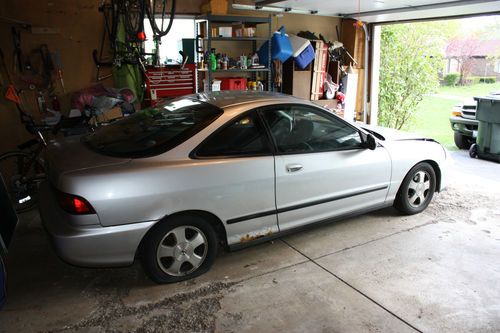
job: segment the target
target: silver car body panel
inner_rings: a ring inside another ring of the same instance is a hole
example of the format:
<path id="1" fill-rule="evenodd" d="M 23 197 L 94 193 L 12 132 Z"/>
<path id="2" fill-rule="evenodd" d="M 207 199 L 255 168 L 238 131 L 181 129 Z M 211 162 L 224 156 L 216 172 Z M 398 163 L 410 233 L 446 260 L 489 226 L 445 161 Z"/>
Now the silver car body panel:
<path id="1" fill-rule="evenodd" d="M 128 264 L 132 262 L 140 242 L 151 226 L 170 215 L 186 211 L 204 211 L 217 217 L 225 227 L 227 245 L 237 245 L 265 236 L 270 236 L 315 222 L 375 207 L 391 204 L 403 179 L 412 166 L 423 160 L 433 160 L 440 168 L 444 168 L 446 153 L 442 146 L 434 142 L 413 139 L 377 140 L 379 147 L 374 150 L 362 149 L 304 154 L 214 159 L 192 159 L 189 154 L 213 132 L 231 120 L 249 110 L 274 104 L 287 103 L 309 105 L 314 108 L 324 110 L 308 101 L 278 94 L 234 93 L 199 95 L 202 99 L 224 108 L 223 114 L 201 131 L 169 151 L 153 157 L 132 159 L 123 159 L 104 156 L 94 152 L 70 139 L 56 144 L 48 150 L 50 182 L 57 190 L 81 196 L 89 201 L 97 213 L 93 215 L 73 216 L 62 211 L 57 204 L 49 186 L 44 186 L 40 209 L 43 221 L 56 246 L 58 252 L 66 261 L 80 265 L 95 266 Z M 301 164 L 302 170 L 291 173 L 286 171 L 289 164 Z"/>
<path id="2" fill-rule="evenodd" d="M 371 205 L 381 204 L 385 201 L 390 180 L 391 164 L 389 155 L 384 147 L 374 150 L 362 149 L 317 153 L 276 156 L 276 200 L 280 230 L 292 229 L 299 226 L 333 217 L 364 208 Z M 286 169 L 291 165 L 300 165 L 302 169 L 292 173 Z M 347 174 L 344 170 L 350 170 Z"/>
<path id="3" fill-rule="evenodd" d="M 77 225 L 69 223 L 68 216 L 56 203 L 53 191 L 46 182 L 41 184 L 39 208 L 43 223 L 59 256 L 65 261 L 74 265 L 98 267 L 119 266 L 128 265 L 132 263 L 141 240 L 154 222 L 146 222 L 110 227 L 104 227 L 100 224 L 86 225 Z"/>

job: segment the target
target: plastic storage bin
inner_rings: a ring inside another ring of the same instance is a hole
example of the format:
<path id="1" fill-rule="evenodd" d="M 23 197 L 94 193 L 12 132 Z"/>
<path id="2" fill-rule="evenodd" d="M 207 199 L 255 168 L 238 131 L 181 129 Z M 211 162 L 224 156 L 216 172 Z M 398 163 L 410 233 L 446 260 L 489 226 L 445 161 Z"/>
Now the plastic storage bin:
<path id="1" fill-rule="evenodd" d="M 268 48 L 269 43 L 267 40 L 259 49 L 257 52 L 257 53 L 259 57 L 259 63 L 263 65 L 268 65 Z"/>
<path id="2" fill-rule="evenodd" d="M 232 77 L 230 78 L 219 78 L 217 79 L 221 81 L 221 90 L 246 90 L 247 86 L 247 79 L 245 78 L 240 78 Z"/>
<path id="3" fill-rule="evenodd" d="M 492 160 L 500 163 L 500 99 L 496 98 L 486 97 L 481 98 L 475 97 L 477 104 L 476 118 L 479 122 L 477 139 L 477 143 L 471 146 L 470 151 L 471 157 L 479 157 L 485 159 Z"/>

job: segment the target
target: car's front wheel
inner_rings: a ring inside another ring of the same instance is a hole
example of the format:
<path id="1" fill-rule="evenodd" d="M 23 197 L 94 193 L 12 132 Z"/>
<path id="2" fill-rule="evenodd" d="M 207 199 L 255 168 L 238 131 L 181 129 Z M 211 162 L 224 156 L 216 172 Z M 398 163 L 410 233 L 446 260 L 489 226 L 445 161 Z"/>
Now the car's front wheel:
<path id="1" fill-rule="evenodd" d="M 217 235 L 212 226 L 201 217 L 195 214 L 188 214 L 170 217 L 154 226 L 145 237 L 142 243 L 141 256 L 143 267 L 152 280 L 158 283 L 168 283 L 177 282 L 193 278 L 202 274 L 209 270 L 215 260 L 217 252 Z"/>
<path id="2" fill-rule="evenodd" d="M 426 209 L 432 199 L 436 186 L 436 177 L 433 167 L 427 163 L 423 162 L 414 166 L 408 173 L 404 179 L 399 190 L 394 203 L 394 207 L 404 214 L 410 215 L 419 213 Z"/>

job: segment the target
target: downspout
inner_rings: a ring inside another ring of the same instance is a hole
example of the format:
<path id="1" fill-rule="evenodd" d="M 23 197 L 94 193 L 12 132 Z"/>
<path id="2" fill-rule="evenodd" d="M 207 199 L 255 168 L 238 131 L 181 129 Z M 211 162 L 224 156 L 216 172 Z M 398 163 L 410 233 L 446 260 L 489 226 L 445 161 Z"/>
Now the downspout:
<path id="1" fill-rule="evenodd" d="M 368 95 L 367 97 L 368 89 L 368 81 L 369 75 L 368 71 L 369 61 L 368 56 L 369 58 L 369 43 L 370 37 L 368 31 L 368 29 L 366 24 L 367 23 L 363 24 L 363 28 L 365 36 L 364 57 L 364 76 L 363 99 L 363 121 L 366 125 L 367 123 L 368 105 Z"/>

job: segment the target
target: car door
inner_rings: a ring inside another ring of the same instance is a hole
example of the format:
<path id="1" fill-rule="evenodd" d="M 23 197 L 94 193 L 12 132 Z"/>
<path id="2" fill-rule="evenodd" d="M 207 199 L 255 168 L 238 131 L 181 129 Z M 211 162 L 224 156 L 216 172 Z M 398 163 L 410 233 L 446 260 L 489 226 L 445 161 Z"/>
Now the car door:
<path id="1" fill-rule="evenodd" d="M 208 137 L 193 153 L 195 159 L 203 163 L 204 177 L 203 183 L 208 184 L 207 189 L 199 188 L 200 193 L 204 193 L 207 205 L 206 209 L 216 214 L 226 225 L 226 231 L 229 245 L 248 241 L 278 232 L 275 199 L 275 190 L 274 159 L 271 142 L 261 119 L 255 110 L 229 121 L 220 129 Z"/>
<path id="2" fill-rule="evenodd" d="M 391 163 L 389 154 L 382 145 L 372 150 L 363 147 L 362 138 L 358 129 L 330 113 L 321 109 L 306 105 L 292 105 L 271 106 L 261 110 L 261 114 L 272 137 L 275 146 L 276 202 L 279 227 L 281 231 L 318 221 L 380 205 L 385 202 L 391 175 Z"/>

